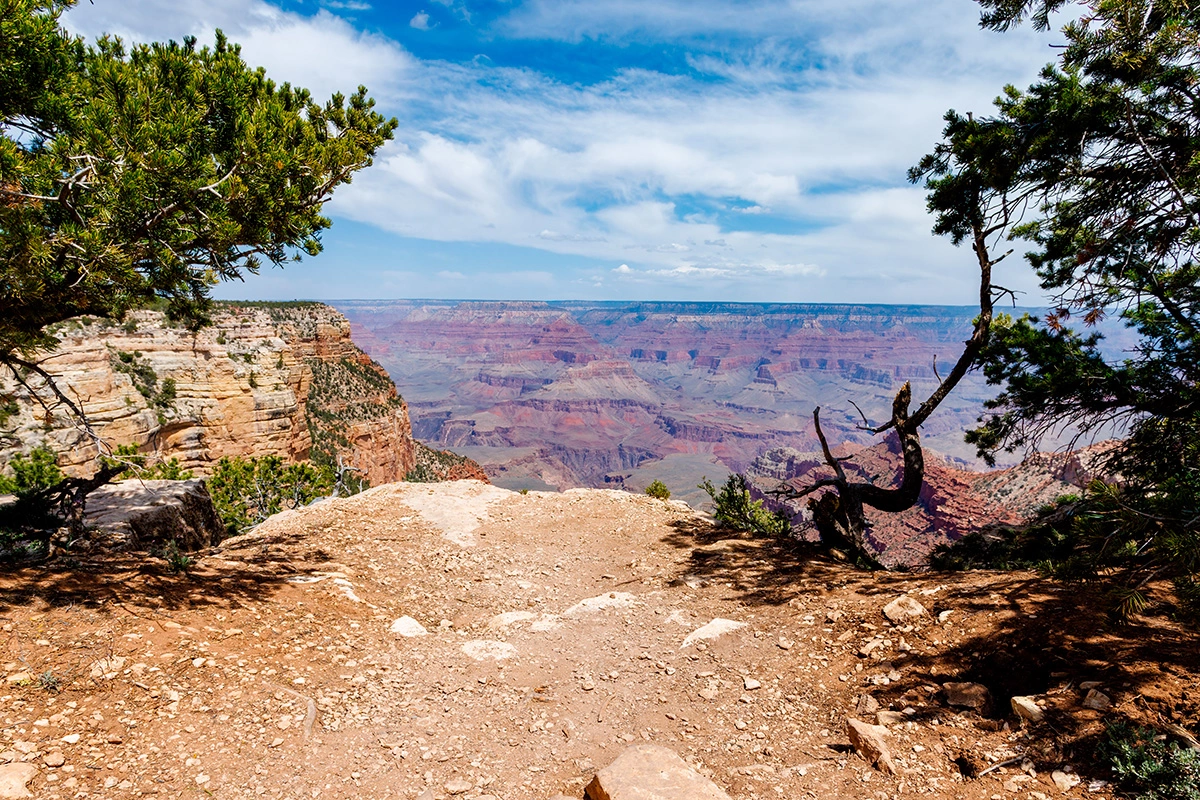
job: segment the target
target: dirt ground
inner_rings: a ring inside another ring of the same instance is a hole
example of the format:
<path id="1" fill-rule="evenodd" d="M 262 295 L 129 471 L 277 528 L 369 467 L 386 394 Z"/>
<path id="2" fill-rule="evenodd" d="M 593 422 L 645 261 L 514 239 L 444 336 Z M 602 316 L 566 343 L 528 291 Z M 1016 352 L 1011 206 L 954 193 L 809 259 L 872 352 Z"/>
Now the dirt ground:
<path id="1" fill-rule="evenodd" d="M 0 762 L 28 762 L 38 768 L 29 788 L 39 798 L 170 796 L 325 798 L 547 798 L 557 793 L 579 798 L 591 776 L 631 743 L 649 741 L 670 747 L 736 798 L 873 797 L 987 798 L 1104 797 L 1112 793 L 1087 756 L 1107 717 L 1195 729 L 1200 719 L 1200 648 L 1195 638 L 1158 619 L 1109 630 L 1095 597 L 1024 574 L 868 574 L 819 559 L 803 547 L 733 536 L 683 506 L 620 492 L 588 490 L 523 495 L 465 480 L 449 484 L 395 484 L 281 515 L 199 559 L 188 575 L 171 574 L 162 560 L 111 556 L 28 569 L 0 576 L 6 683 L 0 690 Z M 847 743 L 846 716 L 874 723 L 881 711 L 898 775 L 886 776 L 863 761 Z M 991 707 L 972 711 L 948 706 L 942 685 L 978 681 L 990 689 Z M 1008 707 L 1011 695 L 1034 695 L 1045 708 L 1045 722 L 1021 725 Z M 928 612 L 893 626 L 880 610 L 905 593 Z M 1115 703 L 1102 712 L 1081 706 L 1088 680 Z M 733 630 L 702 639 L 713 619 Z"/>

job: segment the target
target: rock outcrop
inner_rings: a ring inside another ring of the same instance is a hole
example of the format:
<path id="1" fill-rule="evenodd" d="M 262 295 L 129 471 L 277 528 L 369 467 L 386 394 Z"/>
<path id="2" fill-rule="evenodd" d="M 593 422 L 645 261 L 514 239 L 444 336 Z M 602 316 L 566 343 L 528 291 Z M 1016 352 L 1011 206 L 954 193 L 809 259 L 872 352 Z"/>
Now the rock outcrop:
<path id="1" fill-rule="evenodd" d="M 135 311 L 121 324 L 81 317 L 56 327 L 62 344 L 41 363 L 62 389 L 84 409 L 97 435 L 112 444 L 132 444 L 161 458 L 177 457 L 183 466 L 203 476 L 220 457 L 276 455 L 290 461 L 319 456 L 356 467 L 373 485 L 403 479 L 417 462 L 417 445 L 413 440 L 407 408 L 385 371 L 352 343 L 348 320 L 334 309 L 316 303 L 222 303 L 215 310 L 213 324 L 196 332 L 171 325 L 162 312 Z M 91 474 L 98 445 L 60 406 L 48 408 L 9 376 L 0 376 L 0 394 L 11 395 L 17 404 L 5 423 L 11 438 L 0 444 L 0 464 L 15 454 L 44 444 L 59 454 L 59 465 L 69 474 Z"/>
<path id="2" fill-rule="evenodd" d="M 182 550 L 197 550 L 219 542 L 227 530 L 216 513 L 204 482 L 198 479 L 182 481 L 128 479 L 100 487 L 89 495 L 85 521 L 88 527 L 96 529 L 105 546 L 112 549 L 139 550 L 152 550 L 172 541 Z"/>

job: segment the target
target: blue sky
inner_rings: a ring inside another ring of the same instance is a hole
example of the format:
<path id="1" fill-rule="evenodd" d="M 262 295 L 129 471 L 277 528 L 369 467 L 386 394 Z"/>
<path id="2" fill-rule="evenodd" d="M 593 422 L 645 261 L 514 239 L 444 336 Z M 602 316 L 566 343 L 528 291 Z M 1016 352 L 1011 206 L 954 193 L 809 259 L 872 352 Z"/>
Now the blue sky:
<path id="1" fill-rule="evenodd" d="M 429 297 L 504 299 L 666 299 L 750 301 L 971 303 L 977 291 L 971 255 L 931 236 L 922 191 L 905 183 L 904 174 L 937 140 L 946 108 L 984 113 L 1005 83 L 1027 84 L 1053 56 L 1058 36 L 1021 29 L 1004 35 L 978 30 L 978 7 L 968 0 L 473 0 L 91 0 L 85 0 L 67 15 L 66 26 L 89 37 L 108 31 L 139 42 L 195 35 L 208 41 L 217 26 L 242 45 L 245 60 L 320 96 L 366 84 L 384 112 L 400 120 L 396 139 L 326 207 L 334 222 L 320 256 L 219 288 L 220 297 L 255 299 Z M 1025 305 L 1040 300 L 1029 268 L 1011 258 L 997 282 L 1026 289 Z"/>

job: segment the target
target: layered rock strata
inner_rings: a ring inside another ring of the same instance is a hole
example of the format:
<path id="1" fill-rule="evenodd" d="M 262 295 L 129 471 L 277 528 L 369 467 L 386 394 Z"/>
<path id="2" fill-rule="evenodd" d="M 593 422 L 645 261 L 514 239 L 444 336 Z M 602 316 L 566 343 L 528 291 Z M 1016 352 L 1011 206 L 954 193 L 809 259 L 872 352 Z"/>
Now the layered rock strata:
<path id="1" fill-rule="evenodd" d="M 317 457 L 355 467 L 374 485 L 403 479 L 417 463 L 419 447 L 412 435 L 407 408 L 385 371 L 352 343 L 348 320 L 332 308 L 316 303 L 220 304 L 211 325 L 196 332 L 172 325 L 160 311 L 132 312 L 121 324 L 92 319 L 75 319 L 56 327 L 61 344 L 42 364 L 63 391 L 84 410 L 96 436 L 111 445 L 132 444 L 163 459 L 176 457 L 184 467 L 204 476 L 221 457 L 275 455 L 291 461 Z M 59 464 L 68 474 L 91 474 L 98 451 L 97 439 L 80 427 L 62 404 L 55 404 L 36 375 L 25 376 L 25 386 L 9 374 L 0 376 L 0 394 L 10 397 L 0 449 L 0 465 L 17 453 L 46 445 L 59 454 Z"/>

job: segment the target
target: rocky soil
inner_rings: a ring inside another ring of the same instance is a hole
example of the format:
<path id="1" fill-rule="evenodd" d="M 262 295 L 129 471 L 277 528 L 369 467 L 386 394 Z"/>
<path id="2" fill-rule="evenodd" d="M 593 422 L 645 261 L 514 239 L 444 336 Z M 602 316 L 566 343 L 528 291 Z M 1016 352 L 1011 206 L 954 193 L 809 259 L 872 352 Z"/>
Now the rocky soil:
<path id="1" fill-rule="evenodd" d="M 873 797 L 988 798 L 1105 797 L 1111 791 L 1087 756 L 1091 742 L 1109 717 L 1197 729 L 1200 700 L 1193 683 L 1200 656 L 1194 637 L 1157 618 L 1112 631 L 1086 595 L 1024 574 L 871 575 L 820 560 L 798 546 L 731 536 L 686 507 L 616 491 L 513 494 L 472 480 L 445 484 L 392 484 L 280 516 L 202 556 L 187 574 L 172 574 L 160 560 L 110 554 L 11 573 L 0 578 L 0 616 L 5 640 L 0 715 L 0 777 L 42 798 L 165 796 L 328 798 L 579 798 L 595 773 L 636 742 L 668 747 L 735 798 Z"/>

